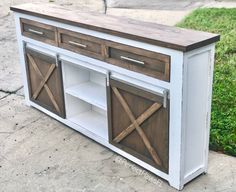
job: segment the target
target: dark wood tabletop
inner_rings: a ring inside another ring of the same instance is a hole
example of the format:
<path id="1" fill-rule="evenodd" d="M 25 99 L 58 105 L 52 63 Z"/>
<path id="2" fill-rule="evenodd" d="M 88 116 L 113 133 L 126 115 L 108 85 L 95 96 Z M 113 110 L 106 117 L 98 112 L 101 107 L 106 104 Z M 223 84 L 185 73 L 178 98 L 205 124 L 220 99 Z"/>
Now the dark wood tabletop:
<path id="1" fill-rule="evenodd" d="M 89 12 L 73 11 L 64 7 L 53 4 L 31 3 L 24 4 L 15 6 L 11 6 L 10 10 L 17 12 L 35 16 L 71 25 L 93 30 L 106 33 L 113 35 L 143 42 L 155 45 L 185 52 L 190 51 L 215 42 L 220 40 L 220 35 L 211 33 L 180 28 L 147 22 L 139 21 L 122 17 L 112 16 L 107 15 L 98 13 Z"/>

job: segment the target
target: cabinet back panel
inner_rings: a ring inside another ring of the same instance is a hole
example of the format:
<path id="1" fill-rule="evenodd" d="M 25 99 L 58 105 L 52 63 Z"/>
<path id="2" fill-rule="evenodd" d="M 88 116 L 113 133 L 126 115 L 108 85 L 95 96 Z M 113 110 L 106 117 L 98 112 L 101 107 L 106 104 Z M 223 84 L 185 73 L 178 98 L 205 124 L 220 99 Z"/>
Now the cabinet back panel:
<path id="1" fill-rule="evenodd" d="M 89 80 L 89 71 L 87 70 L 85 70 L 76 66 L 75 65 L 65 61 L 63 61 L 64 69 L 64 78 L 65 88 L 67 88 L 71 86 L 78 85 L 80 83 L 85 82 Z"/>

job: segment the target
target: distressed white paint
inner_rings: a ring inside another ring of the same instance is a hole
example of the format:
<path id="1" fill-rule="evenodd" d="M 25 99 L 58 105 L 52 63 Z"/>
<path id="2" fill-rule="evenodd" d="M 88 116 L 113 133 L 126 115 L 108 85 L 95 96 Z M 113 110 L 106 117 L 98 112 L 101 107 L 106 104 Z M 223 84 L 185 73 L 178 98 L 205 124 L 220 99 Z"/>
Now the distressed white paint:
<path id="1" fill-rule="evenodd" d="M 182 170 L 183 184 L 188 182 L 200 174 L 207 171 L 208 148 L 209 142 L 210 119 L 211 107 L 212 85 L 213 76 L 214 54 L 214 44 L 186 53 L 184 56 L 184 62 L 183 101 L 183 125 L 182 129 L 183 141 L 184 142 L 183 147 L 184 154 L 182 162 Z"/>
<path id="2" fill-rule="evenodd" d="M 166 180 L 177 189 L 182 189 L 185 184 L 200 174 L 207 171 L 207 166 L 211 102 L 211 93 L 214 58 L 214 44 L 185 53 L 178 51 L 148 44 L 82 28 L 23 14 L 15 13 L 16 27 L 20 56 L 26 100 L 27 104 L 32 106 L 44 112 L 54 118 L 125 157 Z M 27 79 L 25 66 L 24 49 L 24 42 L 30 47 L 53 55 L 58 54 L 62 64 L 62 69 L 65 89 L 69 88 L 73 85 L 77 85 L 86 81 L 94 82 L 98 80 L 98 84 L 104 87 L 104 82 L 106 75 L 110 72 L 112 77 L 120 79 L 157 94 L 161 94 L 168 89 L 170 102 L 169 141 L 169 173 L 167 174 L 155 168 L 108 143 L 108 135 L 107 124 L 106 107 L 97 105 L 92 102 L 98 102 L 92 98 L 86 99 L 79 95 L 74 95 L 69 91 L 64 91 L 66 110 L 66 119 L 63 119 L 29 100 Z M 25 37 L 21 36 L 19 17 L 26 18 L 47 24 L 109 40 L 160 53 L 166 54 L 171 56 L 171 82 L 166 82 L 135 72 L 130 71 L 98 60 L 56 47 Z M 97 121 L 101 124 L 100 131 L 94 129 Z M 93 119 L 92 123 L 86 123 L 88 115 Z M 86 69 L 87 71 L 92 70 L 95 75 L 82 71 Z M 77 77 L 76 74 L 81 74 L 81 77 Z M 202 143 L 197 146 L 198 140 Z M 198 100 L 195 96 L 202 97 Z M 198 132 L 197 126 L 200 127 Z"/>
<path id="3" fill-rule="evenodd" d="M 183 124 L 185 125 L 185 132 L 186 136 L 184 141 L 185 145 L 184 152 L 185 150 L 185 155 L 184 160 L 185 158 L 184 171 L 185 175 L 187 175 L 200 166 L 198 165 L 204 166 L 204 156 L 205 156 L 204 152 L 206 128 L 207 112 L 207 95 L 208 75 L 208 64 L 209 52 L 204 52 L 199 54 L 188 57 L 188 61 L 186 67 L 186 80 L 184 81 L 186 84 L 186 88 L 184 91 L 185 100 L 183 100 L 183 105 L 185 109 L 185 115 Z M 191 103 L 191 105 L 188 104 Z"/>

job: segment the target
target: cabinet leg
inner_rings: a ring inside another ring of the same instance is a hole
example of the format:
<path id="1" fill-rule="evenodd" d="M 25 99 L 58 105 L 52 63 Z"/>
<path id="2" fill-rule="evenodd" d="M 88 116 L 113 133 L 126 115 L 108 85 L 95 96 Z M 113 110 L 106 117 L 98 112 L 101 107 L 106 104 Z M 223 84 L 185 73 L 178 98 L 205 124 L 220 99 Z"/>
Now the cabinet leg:
<path id="1" fill-rule="evenodd" d="M 169 180 L 171 181 L 168 181 L 169 185 L 174 188 L 180 191 L 184 188 L 184 185 L 179 182 L 173 181 Z"/>

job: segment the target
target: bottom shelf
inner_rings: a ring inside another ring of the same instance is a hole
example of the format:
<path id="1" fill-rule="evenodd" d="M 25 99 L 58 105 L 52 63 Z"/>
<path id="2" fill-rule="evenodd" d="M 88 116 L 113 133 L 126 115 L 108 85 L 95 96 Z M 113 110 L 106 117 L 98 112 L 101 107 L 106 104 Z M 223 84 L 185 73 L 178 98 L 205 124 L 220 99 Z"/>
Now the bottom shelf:
<path id="1" fill-rule="evenodd" d="M 68 120 L 88 130 L 101 137 L 105 139 L 108 139 L 108 133 L 107 120 L 106 116 L 103 115 L 93 110 L 90 110 L 76 115 L 69 118 Z"/>

